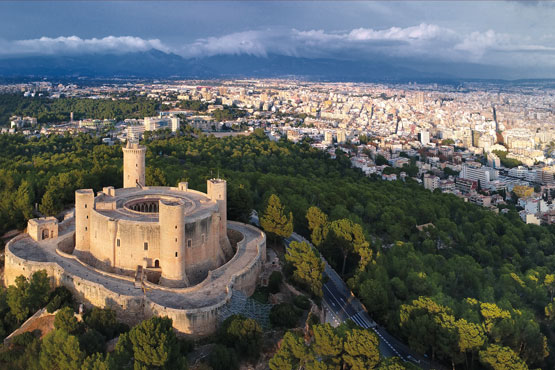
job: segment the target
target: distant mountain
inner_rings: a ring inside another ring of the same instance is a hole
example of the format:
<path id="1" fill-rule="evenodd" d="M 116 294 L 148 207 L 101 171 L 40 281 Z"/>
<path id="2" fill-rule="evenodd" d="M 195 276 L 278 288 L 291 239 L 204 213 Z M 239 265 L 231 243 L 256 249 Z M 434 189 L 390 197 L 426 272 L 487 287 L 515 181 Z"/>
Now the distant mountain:
<path id="1" fill-rule="evenodd" d="M 75 56 L 41 56 L 0 59 L 0 75 L 5 77 L 20 76 L 66 77 L 168 77 L 182 71 L 194 72 L 194 69 L 189 66 L 186 60 L 174 54 L 169 54 L 154 50 L 146 52 L 119 54 L 91 54 Z"/>
<path id="2" fill-rule="evenodd" d="M 224 78 L 274 78 L 293 77 L 321 81 L 353 81 L 357 82 L 380 81 L 384 82 L 407 81 L 445 81 L 463 78 L 502 78 L 505 73 L 498 68 L 470 64 L 418 63 L 408 60 L 357 61 L 319 58 L 315 59 L 276 55 L 261 57 L 246 55 L 225 55 L 194 59 L 186 59 L 180 56 L 155 50 L 145 52 L 121 54 L 92 54 L 76 56 L 40 56 L 0 59 L 0 77 L 72 77 L 173 78 L 197 78 L 201 79 Z"/>

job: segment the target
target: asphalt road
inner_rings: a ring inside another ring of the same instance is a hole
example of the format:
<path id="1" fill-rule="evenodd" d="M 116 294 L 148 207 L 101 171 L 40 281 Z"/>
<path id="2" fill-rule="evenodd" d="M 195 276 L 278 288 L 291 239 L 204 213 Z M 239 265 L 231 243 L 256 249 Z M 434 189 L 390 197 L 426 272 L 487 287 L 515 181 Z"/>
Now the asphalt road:
<path id="1" fill-rule="evenodd" d="M 346 284 L 332 268 L 326 262 L 325 273 L 328 279 L 323 288 L 323 304 L 332 315 L 334 324 L 338 325 L 348 320 L 352 320 L 356 324 L 362 328 L 371 329 L 377 334 L 380 340 L 379 349 L 382 356 L 387 357 L 397 356 L 404 361 L 409 361 L 425 369 L 441 369 L 444 367 L 439 364 L 430 364 L 428 359 L 410 350 L 410 348 L 387 332 L 384 328 L 377 325 L 371 318 L 360 302 L 352 293 Z M 293 241 L 302 242 L 310 242 L 298 234 L 294 233 L 290 237 L 285 239 L 287 246 Z"/>

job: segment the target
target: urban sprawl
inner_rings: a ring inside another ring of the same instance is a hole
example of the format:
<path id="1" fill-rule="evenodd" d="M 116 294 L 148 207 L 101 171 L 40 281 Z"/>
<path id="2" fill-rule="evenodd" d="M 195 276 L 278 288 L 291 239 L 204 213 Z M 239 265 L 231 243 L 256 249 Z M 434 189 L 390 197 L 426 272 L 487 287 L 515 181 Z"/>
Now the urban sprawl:
<path id="1" fill-rule="evenodd" d="M 159 101 L 160 110 L 155 117 L 131 118 L 120 121 L 98 117 L 74 120 L 71 113 L 69 121 L 39 126 L 36 117 L 11 117 L 9 122 L 0 122 L 4 134 L 22 134 L 29 137 L 59 133 L 91 132 L 102 136 L 105 143 L 111 145 L 118 141 L 139 140 L 148 132 L 163 130 L 177 134 L 185 128 L 217 135 L 247 134 L 260 127 L 273 140 L 285 139 L 295 142 L 305 142 L 335 157 L 340 153 L 347 155 L 353 166 L 359 168 L 367 175 L 390 181 L 413 179 L 429 190 L 450 193 L 496 212 L 506 212 L 504 205 L 511 203 L 518 207 L 523 222 L 537 224 L 555 222 L 555 205 L 552 201 L 555 191 L 555 89 L 531 84 L 501 86 L 484 83 L 464 83 L 457 87 L 432 84 L 427 85 L 412 83 L 390 86 L 378 84 L 343 83 L 323 83 L 283 80 L 236 80 L 232 81 L 182 81 L 108 84 L 91 87 L 46 82 L 0 85 L 0 93 L 23 93 L 25 97 L 46 96 L 50 99 L 69 97 L 88 99 L 127 99 L 136 96 Z M 226 116 L 214 115 L 225 110 L 232 113 Z"/>

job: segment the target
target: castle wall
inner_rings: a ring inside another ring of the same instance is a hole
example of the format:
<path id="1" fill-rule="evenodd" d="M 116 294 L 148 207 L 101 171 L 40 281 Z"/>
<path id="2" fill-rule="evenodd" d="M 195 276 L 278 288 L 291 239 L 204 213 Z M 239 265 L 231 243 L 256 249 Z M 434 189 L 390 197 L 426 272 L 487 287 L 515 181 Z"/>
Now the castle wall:
<path id="1" fill-rule="evenodd" d="M 258 278 L 265 262 L 266 252 L 266 243 L 264 237 L 257 246 L 256 251 L 252 250 L 247 253 L 258 254 L 251 261 L 251 263 L 236 274 L 234 280 L 233 289 L 242 291 L 245 295 L 249 296 L 253 294 L 256 288 Z"/>
<path id="2" fill-rule="evenodd" d="M 158 224 L 154 223 L 137 223 L 126 220 L 118 220 L 118 224 L 117 237 L 120 241 L 120 247 L 117 247 L 117 240 L 116 243 L 116 265 L 125 268 L 132 268 L 134 271 L 138 265 L 149 267 L 153 267 L 156 260 L 160 260 L 160 228 Z M 144 250 L 144 242 L 148 243 L 147 251 Z"/>
<path id="3" fill-rule="evenodd" d="M 135 325 L 145 318 L 143 307 L 143 299 L 142 295 L 136 296 L 121 295 L 108 289 L 101 284 L 67 273 L 57 263 L 51 262 L 38 262 L 26 260 L 18 257 L 11 253 L 6 253 L 6 259 L 4 281 L 6 286 L 13 285 L 17 276 L 22 275 L 28 278 L 34 273 L 43 270 L 45 270 L 50 278 L 51 287 L 64 286 L 70 290 L 78 302 L 84 303 L 90 307 L 95 306 L 103 308 L 108 307 L 116 311 L 117 319 L 130 325 Z"/>
<path id="4" fill-rule="evenodd" d="M 16 237 L 6 245 L 5 268 L 4 278 L 6 285 L 14 284 L 17 276 L 22 275 L 29 278 L 35 271 L 46 270 L 53 287 L 62 285 L 68 288 L 75 296 L 78 301 L 90 306 L 107 307 L 116 311 L 118 319 L 130 325 L 136 324 L 142 320 L 154 315 L 167 316 L 173 320 L 173 325 L 179 332 L 196 337 L 212 334 L 216 330 L 218 323 L 218 314 L 223 307 L 231 298 L 232 290 L 240 290 L 248 295 L 252 294 L 256 286 L 257 278 L 265 260 L 266 250 L 266 240 L 264 234 L 257 230 L 258 236 L 247 244 L 246 239 L 239 242 L 238 247 L 243 255 L 248 254 L 252 255 L 249 264 L 234 273 L 231 265 L 224 265 L 210 274 L 206 281 L 197 286 L 181 289 L 173 289 L 155 286 L 149 283 L 144 284 L 154 289 L 159 289 L 183 295 L 185 301 L 188 294 L 202 294 L 202 290 L 211 287 L 215 280 L 224 275 L 231 274 L 225 286 L 226 294 L 221 300 L 209 306 L 195 309 L 182 309 L 164 306 L 153 301 L 139 289 L 132 288 L 128 294 L 119 294 L 94 279 L 94 273 L 109 277 L 118 277 L 116 275 L 88 266 L 77 260 L 75 256 L 67 254 L 68 242 L 73 240 L 73 232 L 61 236 L 58 245 L 61 250 L 56 251 L 59 255 L 82 264 L 83 268 L 90 270 L 90 280 L 75 275 L 67 272 L 55 262 L 39 262 L 19 257 L 10 251 L 12 244 L 28 236 L 24 235 Z M 130 283 L 134 279 L 121 276 L 119 278 Z M 245 227 L 254 231 L 254 227 L 237 223 L 238 226 Z M 239 256 L 235 256 L 229 263 L 237 260 Z M 38 245 L 29 245 L 29 248 L 38 247 Z"/>
<path id="5" fill-rule="evenodd" d="M 214 220 L 219 220 L 219 218 L 213 215 L 195 221 L 186 223 L 185 228 L 186 248 L 185 252 L 186 270 L 192 284 L 197 283 L 205 278 L 209 270 L 213 270 L 225 262 L 219 246 L 219 237 L 217 224 L 213 224 Z"/>
<path id="6" fill-rule="evenodd" d="M 108 217 L 97 212 L 92 212 L 90 229 L 91 229 L 90 251 L 98 263 L 99 263 L 105 268 L 113 268 L 135 271 L 138 265 L 146 267 L 150 267 L 154 266 L 155 260 L 160 260 L 160 229 L 158 223 L 121 220 L 116 220 Z M 146 249 L 144 244 L 147 243 Z"/>
<path id="7" fill-rule="evenodd" d="M 60 273 L 55 270 L 60 269 L 56 263 L 48 262 L 40 262 L 28 260 L 17 256 L 10 252 L 9 247 L 11 244 L 26 236 L 23 234 L 9 241 L 5 249 L 4 285 L 7 287 L 10 285 L 15 285 L 15 281 L 18 276 L 22 275 L 29 278 L 33 273 L 41 270 L 45 270 L 50 278 L 51 286 L 56 287 L 56 280 L 55 276 Z"/>
<path id="8" fill-rule="evenodd" d="M 166 316 L 172 319 L 174 328 L 178 331 L 184 334 L 188 334 L 194 337 L 202 337 L 214 333 L 218 326 L 218 316 L 220 311 L 231 298 L 232 290 L 228 287 L 226 296 L 222 301 L 210 306 L 197 309 L 185 310 L 168 307 L 163 306 L 151 301 L 147 298 L 145 303 L 145 313 L 149 316 Z"/>

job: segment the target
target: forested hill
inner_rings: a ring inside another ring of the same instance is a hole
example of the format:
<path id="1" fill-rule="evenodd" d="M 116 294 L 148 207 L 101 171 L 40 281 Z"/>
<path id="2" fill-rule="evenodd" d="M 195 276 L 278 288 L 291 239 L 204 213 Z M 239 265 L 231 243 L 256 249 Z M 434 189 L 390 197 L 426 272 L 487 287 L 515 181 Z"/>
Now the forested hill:
<path id="1" fill-rule="evenodd" d="M 348 255 L 345 276 L 376 320 L 404 339 L 415 349 L 461 368 L 487 366 L 502 360 L 518 369 L 555 367 L 548 354 L 555 349 L 553 298 L 555 291 L 555 228 L 523 224 L 515 211 L 499 215 L 446 194 L 431 193 L 412 181 L 386 182 L 367 178 L 358 170 L 351 168 L 348 158 L 340 154 L 333 161 L 328 155 L 305 144 L 269 141 L 260 130 L 249 136 L 218 139 L 201 135 L 198 139 L 188 136 L 151 139 L 147 143 L 147 185 L 174 185 L 181 180 L 187 180 L 193 189 L 205 190 L 207 178 L 219 175 L 228 180 L 229 214 L 230 219 L 246 219 L 250 206 L 260 210 L 271 194 L 276 194 L 294 217 L 295 230 L 310 237 L 305 214 L 310 206 L 318 206 L 331 221 L 346 218 L 362 225 L 373 250 L 373 259 L 363 271 L 358 270 L 358 255 L 353 252 Z M 71 137 L 56 136 L 26 141 L 23 137 L 2 135 L 0 141 L 0 224 L 3 232 L 14 227 L 24 227 L 25 219 L 31 216 L 34 201 L 45 214 L 54 214 L 73 202 L 73 190 L 90 187 L 98 190 L 107 185 L 121 186 L 121 148 L 101 145 L 99 140 L 87 136 Z M 323 243 L 320 250 L 337 270 L 341 271 L 342 255 L 333 245 Z M 434 224 L 420 232 L 416 226 L 427 223 Z"/>

